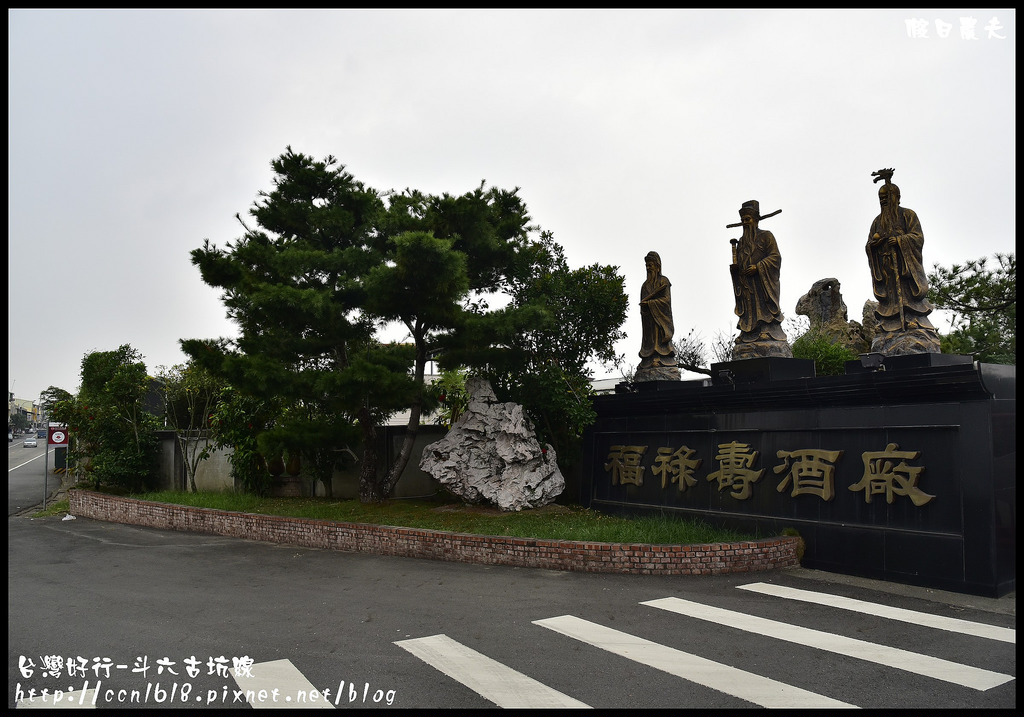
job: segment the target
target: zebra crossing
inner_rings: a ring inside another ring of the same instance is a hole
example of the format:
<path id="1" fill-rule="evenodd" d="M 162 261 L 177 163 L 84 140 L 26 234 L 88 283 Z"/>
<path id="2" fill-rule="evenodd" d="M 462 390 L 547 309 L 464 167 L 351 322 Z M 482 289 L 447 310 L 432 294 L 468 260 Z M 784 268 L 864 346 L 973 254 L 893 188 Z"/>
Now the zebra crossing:
<path id="1" fill-rule="evenodd" d="M 855 705 L 636 636 L 570 614 L 531 621 L 534 625 L 713 690 L 767 708 L 858 708 Z M 986 691 L 1014 680 L 1014 676 L 905 650 L 728 610 L 675 597 L 670 597 L 638 603 L 674 614 L 872 663 L 980 691 Z M 443 634 L 397 641 L 396 645 L 500 707 L 591 707 L 572 696 L 556 691 L 536 680 L 463 645 Z M 1015 630 L 919 612 L 817 592 L 763 583 L 753 583 L 736 587 L 772 598 L 801 601 L 872 615 L 928 628 L 1015 644 Z"/>
<path id="2" fill-rule="evenodd" d="M 549 687 L 449 638 L 445 634 L 399 641 L 395 643 L 415 656 L 503 708 L 585 708 L 589 706 Z"/>
<path id="3" fill-rule="evenodd" d="M 716 662 L 572 616 L 564 616 L 536 621 L 534 623 L 626 658 L 764 707 L 823 708 L 854 707 L 842 702 Z"/>
<path id="4" fill-rule="evenodd" d="M 888 619 L 1015 644 L 1015 630 L 1011 629 L 958 619 L 932 615 L 915 611 L 833 595 L 766 583 L 754 583 L 737 587 L 740 589 L 770 595 L 867 614 L 880 616 Z"/>
<path id="5" fill-rule="evenodd" d="M 1013 677 L 904 650 L 740 613 L 677 598 L 671 597 L 642 603 L 654 607 L 686 616 L 730 626 L 749 632 L 872 662 L 888 667 L 908 671 L 980 690 L 987 690 L 1010 681 Z"/>
<path id="6" fill-rule="evenodd" d="M 801 649 L 841 656 L 885 669 L 983 693 L 1016 680 L 1013 675 L 934 656 L 671 596 L 636 603 L 638 608 L 652 608 L 670 620 L 698 621 L 709 628 L 700 631 L 702 641 L 689 651 L 569 613 L 530 621 L 526 629 L 538 629 L 538 636 L 551 635 L 560 649 L 584 645 L 610 655 L 609 659 L 651 668 L 687 684 L 701 687 L 732 700 L 766 708 L 869 708 L 822 693 L 830 686 L 821 682 L 815 691 L 752 671 L 698 654 L 703 646 L 712 642 L 715 629 L 737 631 Z M 442 633 L 393 641 L 393 645 L 499 708 L 579 708 L 606 707 L 599 698 L 587 697 L 588 685 L 577 685 L 580 694 L 568 694 L 544 683 L 542 675 L 525 674 Z M 370 683 L 332 685 L 330 690 L 319 690 L 287 659 L 255 663 L 244 675 L 234 675 L 236 688 L 223 687 L 223 694 L 197 691 L 188 697 L 199 706 L 240 702 L 254 709 L 299 707 L 327 709 L 391 703 L 393 691 L 382 701 L 383 690 L 370 690 Z M 1015 646 L 1015 630 L 835 595 L 772 584 L 755 582 L 734 587 L 769 601 L 791 601 L 858 613 L 931 631 L 940 631 L 993 642 Z M 56 704 L 52 699 L 18 700 L 17 708 L 97 708 L 98 690 L 84 689 Z M 647 631 L 666 635 L 661 641 L 671 644 L 673 630 Z M 774 661 L 785 659 L 783 650 L 771 649 Z"/>

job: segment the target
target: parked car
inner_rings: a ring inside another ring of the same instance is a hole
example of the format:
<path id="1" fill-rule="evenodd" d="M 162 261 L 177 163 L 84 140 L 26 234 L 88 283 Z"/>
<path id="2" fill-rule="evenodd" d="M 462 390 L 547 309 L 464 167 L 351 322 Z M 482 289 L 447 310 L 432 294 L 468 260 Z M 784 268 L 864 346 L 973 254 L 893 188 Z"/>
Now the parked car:
<path id="1" fill-rule="evenodd" d="M 23 441 L 23 447 L 37 447 L 37 439 L 33 438 L 29 438 Z"/>

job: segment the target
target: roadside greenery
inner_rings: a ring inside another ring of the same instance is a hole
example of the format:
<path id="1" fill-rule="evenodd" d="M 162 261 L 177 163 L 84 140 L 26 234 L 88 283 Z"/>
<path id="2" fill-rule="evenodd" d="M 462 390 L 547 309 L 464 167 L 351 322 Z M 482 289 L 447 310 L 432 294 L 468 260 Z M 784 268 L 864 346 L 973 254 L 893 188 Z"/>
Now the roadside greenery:
<path id="1" fill-rule="evenodd" d="M 243 394 L 229 385 L 222 387 L 210 420 L 211 438 L 217 448 L 230 448 L 227 458 L 231 466 L 231 473 L 235 485 L 256 496 L 266 496 L 270 490 L 272 478 L 265 460 L 259 450 L 258 436 L 270 429 L 281 412 L 280 401 L 271 398 L 266 400 Z"/>
<path id="2" fill-rule="evenodd" d="M 83 470 L 88 481 L 95 487 L 110 485 L 137 491 L 152 487 L 158 455 L 158 438 L 156 433 L 160 423 L 147 404 L 151 385 L 141 353 L 126 343 L 113 351 L 97 351 L 86 354 L 81 363 L 81 384 L 77 396 L 52 386 L 46 390 L 44 402 L 53 420 L 66 424 L 70 436 L 68 464 L 76 470 Z"/>
<path id="3" fill-rule="evenodd" d="M 31 423 L 26 415 L 19 412 L 17 412 L 9 415 L 9 429 L 12 428 L 19 431 L 28 429 L 31 425 Z"/>
<path id="4" fill-rule="evenodd" d="M 217 402 L 223 384 L 197 364 L 190 362 L 173 366 L 169 369 L 160 366 L 158 376 L 165 401 L 165 420 L 174 430 L 188 479 L 189 490 L 196 492 L 196 473 L 200 462 L 208 458 L 211 453 L 211 436 L 207 429 L 212 419 L 212 411 Z"/>
<path id="5" fill-rule="evenodd" d="M 612 516 L 575 506 L 550 505 L 539 509 L 506 514 L 491 508 L 472 507 L 450 499 L 393 499 L 376 503 L 363 503 L 357 500 L 337 500 L 317 498 L 268 498 L 239 493 L 209 493 L 157 492 L 133 494 L 136 499 L 238 512 L 331 521 L 374 524 L 485 535 L 618 543 L 697 544 L 751 540 L 751 536 L 714 527 L 702 522 L 685 520 L 669 515 L 642 517 L 624 517 Z"/>
<path id="6" fill-rule="evenodd" d="M 49 503 L 45 509 L 33 513 L 31 517 L 36 518 L 55 516 L 62 516 L 68 514 L 70 509 L 69 500 L 65 499 L 53 503 Z"/>

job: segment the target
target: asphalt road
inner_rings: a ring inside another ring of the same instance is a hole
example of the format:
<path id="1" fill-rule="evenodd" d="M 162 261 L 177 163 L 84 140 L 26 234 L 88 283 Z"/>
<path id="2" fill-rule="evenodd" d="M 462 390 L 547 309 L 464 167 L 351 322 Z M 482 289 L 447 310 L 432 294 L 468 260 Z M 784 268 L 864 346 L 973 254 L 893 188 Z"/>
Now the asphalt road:
<path id="1" fill-rule="evenodd" d="M 9 515 L 13 515 L 23 510 L 42 504 L 44 492 L 44 476 L 46 481 L 45 490 L 48 499 L 61 485 L 61 477 L 52 473 L 54 465 L 54 456 L 51 448 L 47 455 L 46 439 L 37 439 L 37 447 L 24 447 L 23 442 L 27 436 L 20 436 L 9 444 L 8 462 L 9 468 Z M 44 471 L 44 462 L 48 467 L 49 471 Z"/>
<path id="2" fill-rule="evenodd" d="M 270 699 L 310 699 L 308 689 L 329 690 L 327 707 L 485 709 L 499 706 L 583 706 L 612 709 L 724 709 L 806 705 L 821 709 L 840 705 L 882 709 L 1015 708 L 1015 596 L 994 600 L 800 570 L 704 577 L 601 575 L 429 561 L 300 548 L 76 519 L 13 517 L 9 519 L 9 707 L 44 690 L 61 690 L 63 701 L 129 708 L 177 707 L 240 708 L 275 706 Z M 807 601 L 775 592 L 796 587 Z M 843 597 L 869 604 L 835 605 Z"/>

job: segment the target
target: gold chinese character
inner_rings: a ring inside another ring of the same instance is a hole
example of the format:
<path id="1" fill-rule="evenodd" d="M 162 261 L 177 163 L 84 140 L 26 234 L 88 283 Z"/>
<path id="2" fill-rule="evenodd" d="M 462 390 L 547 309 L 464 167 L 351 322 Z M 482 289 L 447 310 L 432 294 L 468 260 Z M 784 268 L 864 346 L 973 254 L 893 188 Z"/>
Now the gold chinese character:
<path id="1" fill-rule="evenodd" d="M 793 451 L 777 451 L 777 456 L 785 462 L 774 467 L 774 472 L 780 474 L 787 471 L 783 481 L 777 487 L 778 492 L 784 492 L 792 480 L 792 497 L 804 494 L 816 495 L 826 502 L 834 499 L 834 464 L 844 451 L 832 451 L 809 449 Z M 791 467 L 790 458 L 794 461 Z"/>
<path id="2" fill-rule="evenodd" d="M 899 451 L 897 443 L 889 443 L 884 452 L 863 452 L 862 457 L 865 469 L 861 482 L 848 488 L 853 491 L 863 490 L 866 503 L 870 503 L 874 494 L 885 494 L 887 503 L 892 504 L 895 496 L 908 496 L 915 506 L 919 507 L 931 501 L 935 496 L 926 494 L 917 487 L 917 482 L 924 468 L 908 466 L 904 461 L 916 459 L 920 456 L 920 451 Z M 901 461 L 894 465 L 895 460 Z"/>
<path id="3" fill-rule="evenodd" d="M 644 467 L 639 464 L 648 446 L 612 445 L 604 469 L 612 473 L 612 485 L 619 483 L 623 485 L 630 484 L 641 486 L 643 482 Z"/>
<path id="4" fill-rule="evenodd" d="M 668 483 L 678 483 L 679 493 L 696 484 L 696 480 L 692 476 L 693 472 L 701 465 L 703 459 L 692 459 L 695 451 L 684 445 L 674 452 L 670 447 L 660 447 L 652 469 L 653 474 L 661 476 L 663 490 Z"/>
<path id="5" fill-rule="evenodd" d="M 758 451 L 751 452 L 748 445 L 735 442 L 720 445 L 718 447 L 719 452 L 715 457 L 720 466 L 719 470 L 707 476 L 708 481 L 718 480 L 719 492 L 727 488 L 732 488 L 731 496 L 740 500 L 748 499 L 751 495 L 751 485 L 761 479 L 764 469 L 755 471 L 749 469 L 758 456 Z"/>

